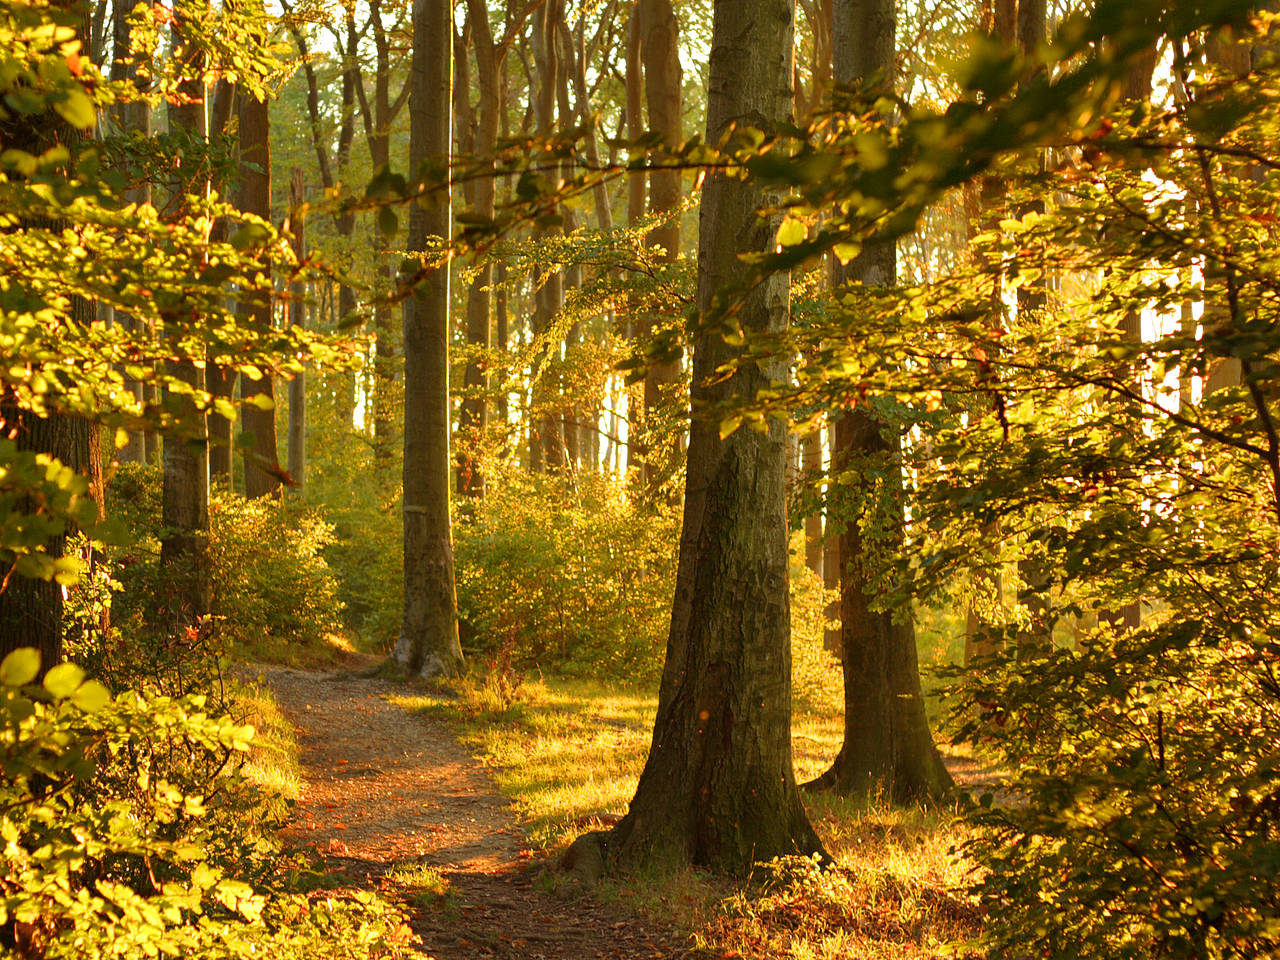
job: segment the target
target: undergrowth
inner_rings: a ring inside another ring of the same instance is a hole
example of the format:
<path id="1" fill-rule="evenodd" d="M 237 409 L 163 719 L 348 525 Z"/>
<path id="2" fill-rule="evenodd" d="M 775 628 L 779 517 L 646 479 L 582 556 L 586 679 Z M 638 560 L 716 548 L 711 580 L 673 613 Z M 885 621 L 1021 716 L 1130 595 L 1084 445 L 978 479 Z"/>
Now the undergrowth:
<path id="1" fill-rule="evenodd" d="M 950 810 L 897 809 L 876 800 L 855 802 L 825 795 L 806 795 L 810 816 L 836 862 L 829 870 L 799 859 L 774 862 L 769 882 L 751 885 L 731 883 L 688 869 L 664 869 L 609 879 L 599 895 L 625 900 L 688 931 L 694 945 L 724 958 L 924 958 L 966 956 L 962 943 L 976 934 L 980 921 L 975 905 L 964 893 L 969 865 L 951 852 L 968 835 Z M 401 704 L 453 725 L 462 741 L 490 763 L 499 790 L 513 799 L 530 845 L 551 857 L 584 831 L 612 825 L 626 810 L 648 750 L 657 699 L 652 688 L 603 685 L 597 681 L 551 676 L 524 678 L 516 685 L 491 669 L 440 685 L 434 692 L 400 698 Z M 792 739 L 799 780 L 820 774 L 841 745 L 840 670 L 817 636 L 796 645 L 797 696 Z"/>

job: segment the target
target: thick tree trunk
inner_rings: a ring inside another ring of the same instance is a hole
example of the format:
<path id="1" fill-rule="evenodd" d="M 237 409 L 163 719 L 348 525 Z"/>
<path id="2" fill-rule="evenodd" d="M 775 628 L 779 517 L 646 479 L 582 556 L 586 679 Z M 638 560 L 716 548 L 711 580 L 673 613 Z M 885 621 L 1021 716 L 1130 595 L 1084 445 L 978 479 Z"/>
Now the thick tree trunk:
<path id="1" fill-rule="evenodd" d="M 915 632 L 909 613 L 896 622 L 891 612 L 873 609 L 877 599 L 872 582 L 863 566 L 864 547 L 858 517 L 845 517 L 840 540 L 841 646 L 844 675 L 845 708 L 843 745 L 831 768 L 808 786 L 834 790 L 847 795 L 865 793 L 878 787 L 897 802 L 939 797 L 952 785 L 930 735 L 919 676 Z M 849 84 L 878 74 L 888 80 L 892 76 L 895 30 L 893 0 L 837 0 L 834 11 L 834 71 L 836 82 Z M 882 423 L 861 408 L 836 419 L 832 473 L 855 477 L 858 466 L 868 471 L 877 462 L 898 471 L 898 441 L 885 439 Z M 863 253 L 843 271 L 843 281 L 882 285 L 896 283 L 896 249 L 893 241 L 868 244 Z M 902 495 L 900 478 L 895 489 L 888 491 L 896 522 L 901 524 Z M 871 493 L 869 478 L 865 490 L 850 491 L 854 503 Z"/>
<path id="2" fill-rule="evenodd" d="M 444 263 L 431 270 L 404 304 L 405 399 L 404 498 L 404 607 L 401 633 L 394 652 L 395 659 L 411 673 L 424 676 L 458 673 L 464 664 L 459 644 L 450 515 L 449 296 L 449 268 Z M 452 25 L 450 0 L 414 0 L 410 106 L 410 170 L 419 171 L 424 163 L 447 157 L 451 148 L 452 94 Z M 451 208 L 449 186 L 435 183 L 424 198 L 410 207 L 408 239 L 410 251 L 424 251 L 433 238 L 450 238 Z"/>
<path id="3" fill-rule="evenodd" d="M 822 847 L 808 820 L 794 781 L 790 741 L 790 635 L 787 526 L 785 504 L 785 423 L 772 418 L 765 433 L 741 429 L 724 440 L 706 411 L 721 400 L 753 397 L 758 389 L 787 377 L 785 362 L 743 366 L 727 381 L 707 383 L 714 369 L 737 354 L 711 322 L 697 337 L 693 360 L 694 406 L 677 585 L 652 747 L 629 811 L 607 841 L 625 863 L 668 857 L 743 875 L 757 863 L 780 855 L 820 853 Z M 791 107 L 790 64 L 794 9 L 790 0 L 716 0 L 711 50 L 707 140 L 714 143 L 732 122 L 770 126 L 787 118 Z M 705 318 L 715 313 L 717 295 L 741 278 L 740 254 L 772 249 L 774 228 L 757 217 L 764 198 L 757 185 L 713 174 L 704 188 L 700 218 L 698 305 Z M 774 276 L 749 294 L 736 316 L 748 331 L 776 331 L 786 326 L 789 312 L 789 277 Z"/>
<path id="4" fill-rule="evenodd" d="M 241 412 L 242 430 L 253 438 L 244 455 L 245 493 L 248 498 L 279 497 L 281 485 L 276 431 L 274 378 L 268 373 L 255 382 L 247 376 L 240 376 Z M 269 121 L 268 103 L 251 95 L 241 95 L 239 109 L 239 125 L 241 168 L 239 206 L 244 212 L 254 214 L 269 222 L 271 218 L 271 187 Z M 264 272 L 264 285 L 243 312 L 243 322 L 260 333 L 267 333 L 272 327 L 272 309 L 269 273 Z"/>

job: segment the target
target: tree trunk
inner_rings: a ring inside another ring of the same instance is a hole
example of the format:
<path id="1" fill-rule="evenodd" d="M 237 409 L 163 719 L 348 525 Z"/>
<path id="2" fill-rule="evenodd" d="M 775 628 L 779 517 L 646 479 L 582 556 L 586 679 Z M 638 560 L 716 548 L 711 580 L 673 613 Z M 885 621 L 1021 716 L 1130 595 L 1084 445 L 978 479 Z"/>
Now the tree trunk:
<path id="1" fill-rule="evenodd" d="M 241 412 L 242 430 L 253 439 L 244 454 L 245 493 L 248 498 L 279 497 L 281 488 L 275 416 L 275 398 L 274 379 L 268 372 L 255 382 L 247 376 L 240 376 Z M 271 187 L 269 121 L 268 103 L 251 95 L 241 95 L 239 109 L 239 127 L 241 167 L 239 205 L 241 210 L 271 222 Z M 264 284 L 241 315 L 245 324 L 263 335 L 272 327 L 272 300 L 269 267 L 263 265 Z"/>
<path id="2" fill-rule="evenodd" d="M 305 488 L 306 456 L 306 373 L 303 369 L 295 374 L 289 384 L 288 463 L 289 474 L 295 494 L 301 495 Z M 292 246 L 295 259 L 300 262 L 305 258 L 306 253 L 304 220 L 297 213 L 305 199 L 305 186 L 302 168 L 294 167 L 290 185 L 290 223 L 292 231 Z M 304 300 L 304 284 L 295 281 L 290 290 L 289 313 L 290 326 L 306 329 L 306 306 Z"/>
<path id="3" fill-rule="evenodd" d="M 822 517 L 820 511 L 814 509 L 807 514 L 804 521 L 806 566 L 821 579 L 823 575 L 824 551 Z M 801 441 L 802 451 L 802 471 L 803 481 L 807 484 L 813 484 L 820 475 L 822 462 L 822 437 L 820 428 L 815 428 L 804 435 Z"/>
<path id="4" fill-rule="evenodd" d="M 533 336 L 544 340 L 536 352 L 535 369 L 538 379 L 533 388 L 534 418 L 531 422 L 530 449 L 530 470 L 552 469 L 563 464 L 565 450 L 561 419 L 548 408 L 554 391 L 548 369 L 558 353 L 558 339 L 551 336 L 552 321 L 563 308 L 563 273 L 558 267 L 547 275 L 536 291 L 533 324 Z M 555 126 L 555 108 L 560 66 L 557 54 L 556 29 L 563 10 L 563 0 L 546 0 L 536 15 L 533 30 L 537 85 L 533 92 L 537 133 L 541 137 L 551 137 Z M 559 227 L 539 225 L 533 229 L 533 241 L 557 236 L 561 231 Z"/>
<path id="5" fill-rule="evenodd" d="M 131 32 L 128 17 L 133 5 L 129 0 L 113 0 L 113 61 L 110 72 L 111 78 L 116 81 L 131 79 L 140 93 L 147 89 L 148 81 L 139 72 L 136 65 L 126 63 L 124 59 L 130 48 Z M 144 99 L 121 104 L 117 109 L 117 120 L 122 132 L 126 134 L 135 133 L 146 139 L 150 137 L 150 106 Z M 144 463 L 146 453 L 145 430 L 128 430 L 128 442 L 116 453 L 120 462 Z M 126 202 L 142 205 L 151 203 L 151 183 L 145 178 L 125 192 Z M 125 388 L 140 404 L 145 399 L 143 383 L 125 375 Z M 138 334 L 137 320 L 120 311 L 113 311 L 115 323 Z M 99 6 L 105 10 L 106 3 Z"/>
<path id="6" fill-rule="evenodd" d="M 645 87 L 650 131 L 660 136 L 667 147 L 674 149 L 682 140 L 681 107 L 681 71 L 678 43 L 678 26 L 670 0 L 638 0 Z M 651 429 L 655 420 L 653 413 L 680 376 L 679 360 L 654 360 L 646 368 L 644 383 L 645 426 Z M 678 208 L 681 201 L 681 183 L 679 170 L 658 168 L 651 171 L 649 189 L 649 213 L 656 216 L 669 215 Z M 652 229 L 645 238 L 647 246 L 663 251 L 656 259 L 659 264 L 673 264 L 679 259 L 680 219 L 676 217 Z M 646 435 L 643 439 L 646 451 L 642 479 L 648 489 L 661 480 L 656 467 L 666 459 L 656 447 L 654 438 Z M 659 318 L 647 313 L 642 319 L 645 335 L 651 335 Z M 678 437 L 673 439 L 675 447 L 681 443 Z"/>
<path id="7" fill-rule="evenodd" d="M 183 431 L 168 434 L 163 441 L 163 482 L 161 562 L 173 576 L 174 590 L 170 603 L 174 626 L 190 625 L 210 612 L 210 593 L 208 546 L 209 530 L 209 469 L 207 419 L 187 396 L 166 391 L 166 404 L 183 418 Z M 196 142 L 207 142 L 209 120 L 206 87 L 202 79 L 204 55 L 191 52 L 185 65 L 187 77 L 181 85 L 182 102 L 169 104 L 169 128 L 183 130 Z M 176 195 L 208 193 L 210 176 L 202 157 L 179 166 L 173 186 Z M 206 389 L 204 371 L 189 359 L 176 361 L 169 373 L 195 390 Z M 182 47 L 183 11 L 172 20 L 175 46 Z M 199 4 L 186 8 L 198 13 Z"/>
<path id="8" fill-rule="evenodd" d="M 404 489 L 404 604 L 402 630 L 394 652 L 395 659 L 411 673 L 426 677 L 460 672 L 464 662 L 459 644 L 450 514 L 449 389 L 449 270 L 446 262 L 431 269 L 404 303 L 405 406 Z M 425 164 L 447 159 L 451 144 L 452 98 L 452 21 L 450 0 L 414 0 L 410 104 L 410 169 L 416 173 Z M 430 192 L 410 207 L 408 241 L 410 251 L 424 251 L 432 239 L 451 237 L 451 204 L 448 183 L 427 183 Z"/>
<path id="9" fill-rule="evenodd" d="M 785 495 L 786 439 L 784 422 L 772 417 L 765 433 L 743 429 L 721 440 L 718 423 L 705 415 L 716 403 L 733 397 L 752 398 L 760 388 L 788 377 L 785 361 L 743 365 L 725 382 L 707 383 L 714 370 L 737 355 L 710 321 L 696 339 L 693 362 L 694 408 L 687 471 L 686 499 L 675 597 L 652 746 L 629 811 L 607 840 L 625 864 L 666 857 L 740 875 L 750 872 L 754 864 L 780 855 L 821 853 L 822 847 L 808 820 L 795 785 L 791 751 L 789 572 Z M 734 120 L 769 126 L 788 119 L 791 104 L 790 63 L 794 10 L 791 0 L 716 0 L 711 48 L 707 140 L 714 143 Z M 775 228 L 756 215 L 765 197 L 757 185 L 712 173 L 704 188 L 700 217 L 698 306 L 705 319 L 715 314 L 717 295 L 741 278 L 741 254 L 773 249 Z M 748 294 L 736 316 L 747 331 L 778 331 L 788 324 L 789 278 L 775 275 Z"/>
<path id="10" fill-rule="evenodd" d="M 897 623 L 890 611 L 874 610 L 877 598 L 863 563 L 864 546 L 858 517 L 846 516 L 840 539 L 841 646 L 844 678 L 844 734 L 842 746 L 831 768 L 808 786 L 854 796 L 879 788 L 898 802 L 941 797 L 952 784 L 935 746 L 928 727 L 919 675 L 915 633 L 909 613 Z M 837 83 L 851 84 L 878 74 L 888 81 L 892 77 L 895 29 L 893 0 L 837 0 L 834 11 L 834 73 Z M 902 496 L 897 438 L 885 439 L 883 425 L 862 407 L 836 418 L 832 475 L 856 476 L 861 466 L 867 479 L 865 489 L 848 491 L 854 503 L 868 498 L 876 462 L 899 478 L 887 494 L 896 524 L 902 523 Z M 882 285 L 896 283 L 896 244 L 890 241 L 868 244 L 861 255 L 843 271 L 843 281 Z"/>

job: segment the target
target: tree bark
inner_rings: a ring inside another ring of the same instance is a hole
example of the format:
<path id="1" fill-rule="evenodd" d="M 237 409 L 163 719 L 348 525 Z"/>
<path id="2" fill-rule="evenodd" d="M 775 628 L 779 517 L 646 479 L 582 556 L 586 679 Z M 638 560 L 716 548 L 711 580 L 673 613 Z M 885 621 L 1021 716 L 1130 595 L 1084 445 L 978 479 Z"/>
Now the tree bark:
<path id="1" fill-rule="evenodd" d="M 771 417 L 764 433 L 743 429 L 724 439 L 706 411 L 719 401 L 753 397 L 758 389 L 788 376 L 785 361 L 743 365 L 726 381 L 708 383 L 713 371 L 739 354 L 711 322 L 698 334 L 694 348 L 692 419 L 683 526 L 673 611 L 652 745 L 630 809 L 607 840 L 625 864 L 666 857 L 734 874 L 748 874 L 756 863 L 781 855 L 822 853 L 795 786 L 791 750 L 789 566 L 785 501 L 786 438 L 784 422 Z M 794 10 L 791 0 L 716 0 L 710 60 L 707 140 L 714 143 L 732 122 L 769 128 L 790 117 L 790 63 Z M 700 217 L 698 304 L 704 318 L 717 312 L 717 296 L 741 277 L 741 254 L 773 249 L 775 227 L 756 215 L 765 197 L 757 185 L 712 173 L 704 188 Z M 747 331 L 778 331 L 786 326 L 789 313 L 789 277 L 774 276 L 747 295 L 736 316 Z"/>
<path id="2" fill-rule="evenodd" d="M 919 675 L 915 633 L 909 613 L 896 622 L 891 611 L 877 610 L 875 589 L 863 563 L 865 550 L 858 517 L 846 517 L 840 538 L 841 648 L 844 678 L 844 731 L 842 747 L 830 769 L 807 786 L 855 796 L 879 788 L 895 801 L 903 802 L 940 797 L 951 787 L 951 780 L 935 747 L 928 726 Z M 852 84 L 878 75 L 890 83 L 896 46 L 893 0 L 837 0 L 833 13 L 834 77 L 837 83 Z M 859 465 L 867 471 L 863 489 L 847 491 L 854 502 L 869 498 L 871 464 L 886 464 L 899 481 L 886 493 L 897 524 L 903 522 L 898 440 L 885 438 L 884 425 L 863 407 L 836 418 L 832 475 L 856 476 Z M 883 285 L 896 283 L 896 243 L 870 242 L 859 257 L 840 272 L 843 282 Z"/>
<path id="3" fill-rule="evenodd" d="M 404 607 L 401 633 L 393 655 L 410 673 L 426 677 L 459 673 L 464 663 L 458 633 L 450 511 L 449 296 L 449 265 L 442 263 L 430 270 L 404 303 L 405 398 L 404 497 Z M 452 115 L 452 21 L 450 0 L 414 0 L 410 103 L 410 168 L 418 178 L 425 164 L 444 164 L 450 152 Z M 450 191 L 447 183 L 425 183 L 429 191 L 410 208 L 408 239 L 410 251 L 425 251 L 432 240 L 448 240 L 452 231 Z"/>
<path id="4" fill-rule="evenodd" d="M 174 626 L 189 626 L 210 612 L 209 553 L 209 468 L 207 418 L 188 397 L 166 391 L 166 404 L 183 417 L 183 431 L 168 434 L 163 441 L 163 474 L 162 519 L 165 531 L 161 543 L 161 561 L 174 578 L 174 591 L 170 603 Z M 209 126 L 207 90 L 203 80 L 204 56 L 193 50 L 187 52 L 186 77 L 182 84 L 183 102 L 169 104 L 169 127 L 182 128 L 196 141 L 207 141 Z M 184 162 L 175 172 L 174 190 L 179 193 L 208 193 L 209 173 L 202 158 Z M 204 371 L 189 359 L 176 361 L 169 374 L 198 391 L 206 388 Z M 173 28 L 175 47 L 183 49 L 183 25 L 189 10 L 194 16 L 203 8 L 203 0 L 175 9 Z"/>
<path id="5" fill-rule="evenodd" d="M 247 376 L 240 376 L 241 414 L 242 430 L 253 439 L 244 453 L 245 494 L 250 499 L 280 496 L 281 486 L 275 411 L 275 392 L 274 379 L 268 372 L 255 382 Z M 271 222 L 271 191 L 269 119 L 268 102 L 247 94 L 240 97 L 239 114 L 240 156 L 241 160 L 239 205 L 241 210 Z M 263 266 L 263 286 L 242 312 L 242 321 L 260 334 L 267 334 L 272 326 L 272 298 L 269 267 Z"/>
<path id="6" fill-rule="evenodd" d="M 667 148 L 675 148 L 682 140 L 681 105 L 682 74 L 679 57 L 678 26 L 670 0 L 638 0 L 637 9 L 640 19 L 640 42 L 650 132 L 659 136 Z M 647 489 L 662 480 L 657 468 L 664 459 L 649 433 L 663 397 L 680 378 L 679 360 L 654 360 L 646 368 L 644 383 L 644 446 L 646 450 L 642 478 Z M 649 173 L 649 213 L 655 216 L 666 216 L 678 209 L 681 201 L 681 180 L 679 170 L 657 167 Z M 660 264 L 674 264 L 679 257 L 680 219 L 676 217 L 651 229 L 646 238 L 647 247 L 663 251 L 654 258 Z M 644 335 L 652 335 L 660 317 L 647 313 L 642 319 Z M 673 443 L 678 447 L 681 440 L 676 436 Z"/>
<path id="7" fill-rule="evenodd" d="M 294 374 L 289 386 L 289 416 L 287 436 L 289 474 L 294 492 L 300 496 L 305 490 L 307 413 L 306 406 L 306 371 L 302 370 Z M 290 184 L 290 223 L 292 234 L 292 247 L 295 259 L 300 262 L 306 257 L 305 221 L 297 215 L 305 199 L 305 185 L 302 168 L 294 167 Z M 304 300 L 304 285 L 300 281 L 290 285 L 289 322 L 293 326 L 303 330 L 306 326 L 306 306 Z"/>
<path id="8" fill-rule="evenodd" d="M 136 65 L 126 63 L 124 59 L 130 48 L 131 32 L 128 17 L 134 4 L 127 0 L 113 0 L 113 60 L 109 74 L 114 81 L 132 80 L 140 94 L 146 90 L 149 82 L 139 72 Z M 117 109 L 117 121 L 123 134 L 135 133 L 145 138 L 150 138 L 150 106 L 144 99 L 121 104 Z M 146 453 L 145 430 L 130 429 L 127 442 L 116 454 L 120 462 L 144 463 Z M 144 178 L 125 192 L 126 202 L 142 205 L 151 203 L 151 182 Z M 140 404 L 145 399 L 143 383 L 125 376 L 125 387 Z M 137 320 L 118 310 L 113 312 L 113 322 L 136 333 Z M 106 3 L 99 6 L 105 10 Z"/>

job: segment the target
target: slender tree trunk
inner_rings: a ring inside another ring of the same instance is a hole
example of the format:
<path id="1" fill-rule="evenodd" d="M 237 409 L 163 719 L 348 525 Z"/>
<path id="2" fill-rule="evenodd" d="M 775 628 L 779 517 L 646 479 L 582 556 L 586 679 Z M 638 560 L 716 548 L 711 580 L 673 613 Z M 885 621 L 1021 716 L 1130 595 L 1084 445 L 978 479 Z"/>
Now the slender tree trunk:
<path id="1" fill-rule="evenodd" d="M 824 554 L 822 516 L 819 510 L 811 510 L 804 520 L 806 566 L 821 579 L 823 575 Z M 801 442 L 802 450 L 802 472 L 805 484 L 812 484 L 821 473 L 822 461 L 822 434 L 818 427 L 804 435 Z"/>
<path id="2" fill-rule="evenodd" d="M 288 462 L 289 474 L 295 494 L 301 495 L 305 489 L 307 413 L 306 406 L 306 371 L 302 370 L 295 374 L 289 385 Z M 305 200 L 305 184 L 302 168 L 295 167 L 291 176 L 290 193 L 292 244 L 295 259 L 301 262 L 306 256 L 305 223 L 297 212 Z M 291 325 L 300 329 L 306 329 L 306 310 L 304 284 L 295 281 L 290 290 L 289 321 Z"/>
<path id="3" fill-rule="evenodd" d="M 626 136 L 629 141 L 638 141 L 645 133 L 644 114 L 644 82 L 642 48 L 642 23 L 638 0 L 630 5 L 625 66 L 625 104 Z M 639 388 L 627 388 L 627 411 L 630 419 L 626 452 L 628 469 L 636 468 L 642 471 L 642 483 L 645 459 L 641 435 L 644 429 L 644 388 L 642 384 Z M 643 171 L 630 172 L 627 177 L 627 226 L 634 230 L 644 217 L 646 197 L 646 177 Z M 637 335 L 637 323 L 629 319 L 626 334 L 630 340 Z M 639 311 L 630 308 L 627 315 L 634 317 Z"/>
<path id="4" fill-rule="evenodd" d="M 682 141 L 681 104 L 682 71 L 680 66 L 677 23 L 670 0 L 638 0 L 645 89 L 650 131 L 661 137 L 665 145 L 673 149 Z M 656 411 L 664 395 L 680 380 L 679 360 L 655 360 L 645 371 L 644 399 L 646 434 L 643 438 L 646 451 L 643 481 L 648 488 L 661 480 L 655 468 L 666 458 L 656 448 L 656 440 L 648 435 L 654 424 Z M 681 183 L 679 170 L 657 168 L 650 172 L 649 212 L 656 216 L 670 215 L 680 207 Z M 680 217 L 674 217 L 649 232 L 645 240 L 649 247 L 663 252 L 655 258 L 661 264 L 673 264 L 679 259 Z M 645 334 L 651 336 L 660 318 L 648 313 L 642 319 Z M 680 437 L 672 438 L 676 447 L 680 446 Z"/>
<path id="5" fill-rule="evenodd" d="M 533 327 L 534 336 L 544 340 L 536 355 L 535 367 L 542 369 L 533 391 L 534 419 L 531 423 L 530 468 L 534 471 L 555 468 L 563 463 L 565 450 L 561 419 L 548 409 L 555 391 L 548 370 L 558 353 L 558 339 L 551 336 L 552 322 L 562 309 L 564 300 L 562 270 L 557 267 L 545 278 L 536 291 Z M 539 137 L 550 137 L 555 127 L 555 109 L 560 67 L 556 39 L 557 25 L 562 14 L 563 0 L 547 0 L 536 15 L 534 25 L 534 52 L 538 83 L 532 95 L 535 99 L 535 121 Z M 560 227 L 538 225 L 533 232 L 533 241 L 560 235 Z"/>
<path id="6" fill-rule="evenodd" d="M 808 786 L 853 795 L 881 788 L 897 802 L 938 797 L 950 788 L 951 780 L 934 745 L 927 722 L 919 672 L 914 626 L 909 614 L 896 622 L 891 611 L 874 610 L 877 598 L 863 561 L 864 547 L 858 517 L 846 517 L 839 541 L 842 649 L 845 715 L 843 744 L 831 768 Z M 850 84 L 877 74 L 890 81 L 893 67 L 895 28 L 893 0 L 837 0 L 834 10 L 834 73 L 836 82 Z M 866 471 L 864 489 L 848 491 L 854 501 L 869 497 L 872 465 L 886 466 L 900 478 L 886 494 L 894 523 L 902 524 L 902 496 L 897 438 L 886 439 L 884 425 L 861 407 L 836 418 L 832 475 L 856 476 L 859 468 Z M 896 283 L 896 244 L 892 242 L 871 243 L 844 272 L 844 281 L 882 285 Z"/>
<path id="7" fill-rule="evenodd" d="M 113 41 L 114 59 L 109 73 L 114 81 L 132 80 L 139 92 L 145 92 L 149 82 L 139 72 L 136 65 L 126 63 L 125 58 L 130 48 L 131 32 L 128 17 L 133 5 L 129 0 L 113 0 Z M 144 138 L 150 138 L 150 105 L 145 101 L 140 99 L 118 106 L 117 118 L 121 131 L 126 134 L 136 134 Z M 120 462 L 139 463 L 145 461 L 145 430 L 128 430 L 128 441 L 117 453 Z M 151 203 L 151 186 L 149 180 L 144 179 L 126 192 L 126 201 L 141 205 Z M 143 383 L 125 376 L 125 387 L 140 404 L 145 399 Z M 137 320 L 118 310 L 113 312 L 115 323 L 137 334 Z M 106 3 L 98 5 L 105 10 Z"/>
<path id="8" fill-rule="evenodd" d="M 268 372 L 255 382 L 245 375 L 240 378 L 241 412 L 242 430 L 251 436 L 252 442 L 244 452 L 245 492 L 249 499 L 280 496 L 281 487 L 275 412 L 274 378 Z M 239 205 L 244 212 L 254 214 L 269 222 L 271 218 L 270 140 L 268 103 L 251 95 L 241 95 L 239 111 L 240 156 L 242 161 Z M 244 312 L 243 321 L 262 335 L 272 328 L 272 295 L 269 273 L 264 266 L 264 283 Z"/>
<path id="9" fill-rule="evenodd" d="M 785 503 L 786 424 L 771 418 L 765 434 L 743 429 L 721 440 L 717 422 L 704 414 L 718 401 L 753 397 L 757 390 L 788 376 L 785 361 L 743 365 L 727 380 L 709 384 L 712 372 L 738 354 L 711 322 L 697 335 L 693 360 L 694 408 L 687 471 L 686 498 L 675 599 L 651 750 L 629 811 L 607 840 L 625 863 L 666 856 L 729 873 L 746 874 L 758 862 L 780 855 L 820 853 L 822 847 L 808 820 L 794 782 L 790 741 L 790 636 L 787 527 Z M 790 63 L 794 8 L 790 0 L 716 0 L 711 48 L 707 140 L 714 143 L 733 121 L 770 126 L 788 118 L 791 106 Z M 700 218 L 698 305 L 703 317 L 715 315 L 717 296 L 741 277 L 741 254 L 772 249 L 775 229 L 756 215 L 765 197 L 755 184 L 711 174 L 704 188 Z M 747 331 L 777 331 L 787 326 L 790 278 L 775 275 L 749 294 L 736 316 Z"/>
<path id="10" fill-rule="evenodd" d="M 464 664 L 459 644 L 450 514 L 449 389 L 449 268 L 446 262 L 431 270 L 404 303 L 405 398 L 404 503 L 404 614 L 394 658 L 412 674 L 427 676 L 458 673 Z M 417 171 L 450 155 L 452 115 L 452 21 L 450 0 L 414 0 L 410 104 L 410 170 Z M 433 183 L 427 196 L 410 207 L 408 244 L 411 251 L 424 251 L 432 239 L 451 236 L 451 204 L 448 184 Z"/>
<path id="11" fill-rule="evenodd" d="M 172 572 L 176 586 L 171 612 L 176 626 L 189 625 L 210 611 L 210 596 L 208 548 L 209 526 L 209 473 L 207 419 L 186 396 L 167 391 L 166 404 L 183 417 L 183 432 L 166 435 L 163 445 L 164 476 L 161 517 L 166 531 L 161 544 L 161 562 Z M 169 104 L 169 128 L 182 130 L 199 143 L 207 140 L 209 119 L 206 87 L 202 80 L 203 55 L 190 51 L 186 65 L 188 77 L 182 85 L 183 101 Z M 174 192 L 198 194 L 209 190 L 209 174 L 202 158 L 190 160 L 191 168 L 177 168 Z M 189 359 L 175 362 L 169 373 L 195 390 L 206 389 L 204 371 Z M 197 2 L 174 11 L 174 41 L 180 49 L 183 45 L 182 27 L 188 14 L 197 17 L 203 5 Z"/>

